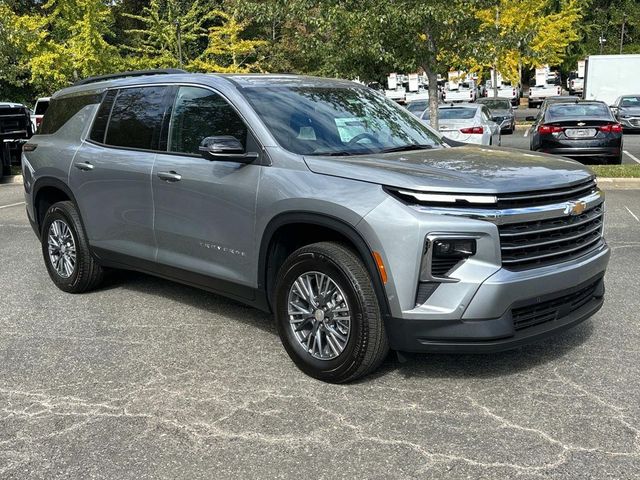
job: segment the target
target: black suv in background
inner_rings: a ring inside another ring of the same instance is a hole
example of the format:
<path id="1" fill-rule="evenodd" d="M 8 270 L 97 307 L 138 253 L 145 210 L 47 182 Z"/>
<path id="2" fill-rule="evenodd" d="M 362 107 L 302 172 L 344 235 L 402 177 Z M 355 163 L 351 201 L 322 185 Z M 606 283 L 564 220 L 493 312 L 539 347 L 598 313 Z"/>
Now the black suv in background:
<path id="1" fill-rule="evenodd" d="M 33 128 L 30 116 L 30 111 L 26 106 L 16 103 L 0 102 L 0 139 L 1 143 L 0 156 L 0 162 L 1 166 L 0 177 L 11 174 L 11 164 L 20 165 L 20 161 L 22 146 L 33 134 Z"/>

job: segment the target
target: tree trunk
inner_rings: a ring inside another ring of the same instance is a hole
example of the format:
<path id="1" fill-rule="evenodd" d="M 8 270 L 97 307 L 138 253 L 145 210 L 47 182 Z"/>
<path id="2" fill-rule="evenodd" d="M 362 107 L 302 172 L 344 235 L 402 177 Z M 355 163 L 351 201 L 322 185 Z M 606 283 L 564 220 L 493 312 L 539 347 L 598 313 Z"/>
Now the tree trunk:
<path id="1" fill-rule="evenodd" d="M 437 75 L 428 65 L 423 65 L 423 68 L 427 76 L 428 81 L 429 101 L 429 116 L 431 125 L 435 130 L 439 130 L 438 115 L 438 94 Z"/>
<path id="2" fill-rule="evenodd" d="M 492 72 L 492 82 L 493 96 L 494 98 L 498 97 L 497 73 L 497 68 L 495 63 Z"/>

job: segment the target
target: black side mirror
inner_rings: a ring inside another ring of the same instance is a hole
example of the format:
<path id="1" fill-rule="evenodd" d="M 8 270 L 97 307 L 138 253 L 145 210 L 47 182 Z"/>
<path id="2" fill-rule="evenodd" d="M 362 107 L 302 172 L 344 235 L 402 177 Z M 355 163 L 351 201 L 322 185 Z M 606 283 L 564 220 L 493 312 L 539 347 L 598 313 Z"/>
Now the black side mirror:
<path id="1" fill-rule="evenodd" d="M 536 117 L 534 116 L 528 116 L 524 119 L 527 121 L 535 121 L 536 119 Z"/>
<path id="2" fill-rule="evenodd" d="M 199 151 L 204 158 L 211 161 L 229 161 L 247 164 L 251 163 L 258 158 L 258 153 L 254 152 L 246 152 L 241 142 L 236 138 L 232 136 L 211 136 L 203 139 L 199 147 Z"/>

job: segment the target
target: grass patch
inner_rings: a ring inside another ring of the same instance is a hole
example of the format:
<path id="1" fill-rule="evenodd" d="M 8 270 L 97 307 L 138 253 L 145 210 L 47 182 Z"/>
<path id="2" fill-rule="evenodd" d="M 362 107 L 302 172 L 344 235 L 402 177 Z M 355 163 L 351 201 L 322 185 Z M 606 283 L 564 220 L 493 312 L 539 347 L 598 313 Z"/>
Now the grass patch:
<path id="1" fill-rule="evenodd" d="M 590 168 L 596 173 L 598 177 L 609 178 L 640 178 L 640 164 L 636 165 L 591 165 Z"/>
<path id="2" fill-rule="evenodd" d="M 20 175 L 22 174 L 21 167 L 17 166 L 11 166 L 11 175 Z"/>

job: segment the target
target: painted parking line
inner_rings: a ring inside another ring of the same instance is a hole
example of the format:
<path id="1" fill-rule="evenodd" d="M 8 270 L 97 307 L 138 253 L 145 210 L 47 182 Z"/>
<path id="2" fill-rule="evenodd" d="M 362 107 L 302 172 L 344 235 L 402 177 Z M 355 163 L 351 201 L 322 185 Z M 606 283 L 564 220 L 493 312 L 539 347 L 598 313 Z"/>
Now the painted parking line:
<path id="1" fill-rule="evenodd" d="M 26 203 L 24 202 L 20 202 L 18 203 L 17 203 L 5 205 L 0 206 L 0 209 L 8 208 L 23 205 Z"/>
<path id="2" fill-rule="evenodd" d="M 636 162 L 640 164 L 640 159 L 638 159 L 638 158 L 627 151 L 625 149 L 624 154 L 625 154 L 629 157 Z"/>
<path id="3" fill-rule="evenodd" d="M 629 213 L 629 214 L 633 216 L 633 217 L 636 221 L 640 222 L 640 220 L 625 204 L 625 208 Z"/>

